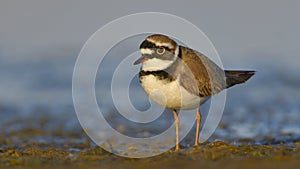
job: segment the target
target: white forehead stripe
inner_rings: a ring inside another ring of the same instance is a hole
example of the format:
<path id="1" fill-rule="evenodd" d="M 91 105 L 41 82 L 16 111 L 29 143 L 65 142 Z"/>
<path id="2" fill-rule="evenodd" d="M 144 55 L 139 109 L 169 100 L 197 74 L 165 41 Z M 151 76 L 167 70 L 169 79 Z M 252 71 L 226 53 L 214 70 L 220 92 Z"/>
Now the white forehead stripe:
<path id="1" fill-rule="evenodd" d="M 145 49 L 144 48 L 140 49 L 140 50 L 143 55 L 146 54 L 150 55 L 153 54 L 153 51 L 149 49 Z"/>
<path id="2" fill-rule="evenodd" d="M 150 42 L 153 43 L 158 46 L 165 46 L 171 49 L 175 47 L 170 43 L 164 43 L 156 41 L 152 39 L 146 39 Z"/>

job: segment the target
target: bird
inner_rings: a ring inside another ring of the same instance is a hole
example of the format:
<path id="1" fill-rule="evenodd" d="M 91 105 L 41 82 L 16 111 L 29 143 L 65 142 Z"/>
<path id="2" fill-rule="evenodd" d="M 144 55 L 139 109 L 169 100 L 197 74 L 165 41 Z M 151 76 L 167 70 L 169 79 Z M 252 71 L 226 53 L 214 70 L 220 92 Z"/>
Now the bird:
<path id="1" fill-rule="evenodd" d="M 195 120 L 196 122 L 195 141 L 194 146 L 198 146 L 199 142 L 199 135 L 201 123 L 201 112 L 199 107 L 212 96 L 232 86 L 246 82 L 251 77 L 256 73 L 252 70 L 224 70 L 203 54 L 188 47 L 179 45 L 176 41 L 165 35 L 161 34 L 154 34 L 146 37 L 139 47 L 141 55 L 133 64 L 135 65 L 142 64 L 141 68 L 139 72 L 139 81 L 146 94 L 155 102 L 167 109 L 171 109 L 173 112 L 176 136 L 175 141 L 176 142 L 175 151 L 180 151 L 179 138 L 179 119 L 177 110 L 190 110 L 197 109 Z"/>

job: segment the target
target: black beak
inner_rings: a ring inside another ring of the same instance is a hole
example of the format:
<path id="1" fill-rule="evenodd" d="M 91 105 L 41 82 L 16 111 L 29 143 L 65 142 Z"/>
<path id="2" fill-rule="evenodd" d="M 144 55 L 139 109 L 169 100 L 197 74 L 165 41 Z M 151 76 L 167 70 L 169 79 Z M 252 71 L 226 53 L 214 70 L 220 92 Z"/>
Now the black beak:
<path id="1" fill-rule="evenodd" d="M 145 56 L 141 56 L 140 58 L 136 60 L 133 64 L 136 65 L 142 63 L 147 60 L 148 60 Z"/>
<path id="2" fill-rule="evenodd" d="M 136 65 L 144 62 L 148 60 L 148 58 L 147 57 L 142 55 L 141 57 L 134 62 L 134 65 Z M 139 49 L 145 48 L 149 48 L 149 42 L 146 40 L 144 40 L 140 45 Z"/>

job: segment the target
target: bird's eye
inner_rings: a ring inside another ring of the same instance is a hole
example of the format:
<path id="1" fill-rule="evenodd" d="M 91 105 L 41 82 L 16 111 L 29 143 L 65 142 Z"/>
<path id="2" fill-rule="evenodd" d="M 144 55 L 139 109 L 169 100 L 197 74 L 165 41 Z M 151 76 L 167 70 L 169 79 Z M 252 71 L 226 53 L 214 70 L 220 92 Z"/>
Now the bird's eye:
<path id="1" fill-rule="evenodd" d="M 160 47 L 156 49 L 156 53 L 160 55 L 164 54 L 165 52 L 165 48 L 161 47 Z"/>

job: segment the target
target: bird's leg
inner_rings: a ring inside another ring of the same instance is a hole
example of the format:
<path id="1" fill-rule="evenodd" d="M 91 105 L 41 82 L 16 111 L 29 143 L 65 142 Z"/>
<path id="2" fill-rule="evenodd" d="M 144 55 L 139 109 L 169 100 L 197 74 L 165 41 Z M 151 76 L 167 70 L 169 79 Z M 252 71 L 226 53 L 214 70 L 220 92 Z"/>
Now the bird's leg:
<path id="1" fill-rule="evenodd" d="M 201 118 L 201 114 L 200 109 L 197 110 L 196 119 L 196 129 L 195 144 L 193 145 L 198 146 L 198 144 L 199 140 L 198 142 L 200 129 Z"/>
<path id="2" fill-rule="evenodd" d="M 179 146 L 179 121 L 178 114 L 176 110 L 173 110 L 174 119 L 176 127 L 176 144 L 175 151 L 179 151 L 180 147 Z"/>

